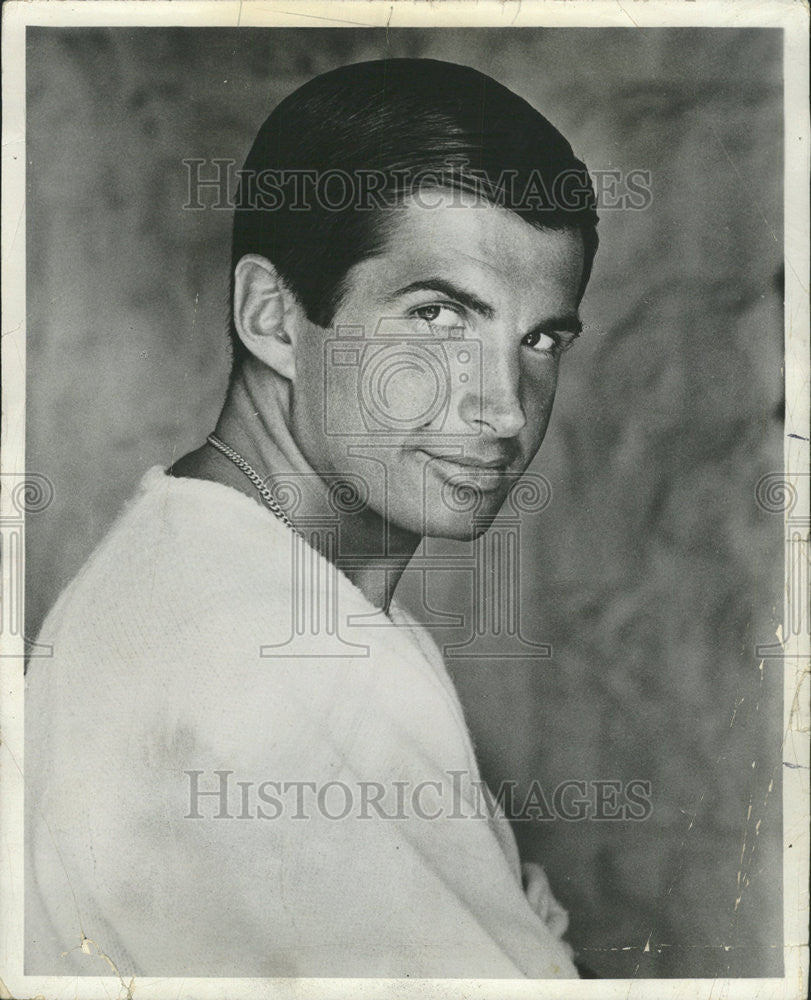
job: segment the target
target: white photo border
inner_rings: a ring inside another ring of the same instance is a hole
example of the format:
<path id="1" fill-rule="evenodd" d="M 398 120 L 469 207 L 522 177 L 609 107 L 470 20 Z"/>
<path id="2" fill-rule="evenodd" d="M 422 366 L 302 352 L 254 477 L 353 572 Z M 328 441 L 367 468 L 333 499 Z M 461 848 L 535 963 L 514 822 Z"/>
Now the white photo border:
<path id="1" fill-rule="evenodd" d="M 785 203 L 785 390 L 784 480 L 794 492 L 793 516 L 809 517 L 809 223 L 808 4 L 799 0 L 701 0 L 689 3 L 678 0 L 504 0 L 445 0 L 440 4 L 383 0 L 268 2 L 264 0 L 27 0 L 3 4 L 2 307 L 3 416 L 0 443 L 3 473 L 21 476 L 25 473 L 25 165 L 26 161 L 25 30 L 27 26 L 407 27 L 667 27 L 782 28 L 784 41 Z M 523 980 L 235 979 L 140 978 L 125 982 L 118 977 L 26 976 L 23 972 L 23 637 L 0 633 L 0 768 L 0 997 L 95 998 L 128 997 L 193 1000 L 318 997 L 322 999 L 385 997 L 490 998 L 598 998 L 674 1000 L 678 998 L 800 1000 L 808 989 L 809 767 L 809 623 L 805 607 L 802 629 L 776 635 L 784 647 L 783 816 L 783 863 L 784 977 L 763 979 L 594 980 L 562 981 Z M 0 518 L 10 515 L 8 490 L 0 494 Z M 792 599 L 787 582 L 786 607 Z"/>

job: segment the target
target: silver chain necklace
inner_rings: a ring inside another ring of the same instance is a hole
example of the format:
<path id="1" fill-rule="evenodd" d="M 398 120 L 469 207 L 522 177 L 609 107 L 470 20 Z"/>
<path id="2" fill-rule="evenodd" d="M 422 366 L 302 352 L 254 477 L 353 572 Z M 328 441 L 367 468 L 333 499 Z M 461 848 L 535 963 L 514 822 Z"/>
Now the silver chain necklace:
<path id="1" fill-rule="evenodd" d="M 225 456 L 242 471 L 256 489 L 266 506 L 280 521 L 297 534 L 303 537 L 281 507 L 266 483 L 247 461 L 236 451 L 212 433 L 207 438 L 208 443 Z"/>

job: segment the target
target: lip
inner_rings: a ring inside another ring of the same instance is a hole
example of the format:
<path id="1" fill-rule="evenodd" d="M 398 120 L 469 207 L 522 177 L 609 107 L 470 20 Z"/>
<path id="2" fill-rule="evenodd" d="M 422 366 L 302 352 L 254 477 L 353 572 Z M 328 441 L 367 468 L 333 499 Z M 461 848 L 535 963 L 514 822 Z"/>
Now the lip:
<path id="1" fill-rule="evenodd" d="M 463 469 L 468 469 L 473 471 L 482 470 L 495 470 L 505 472 L 509 463 L 504 457 L 488 458 L 473 456 L 449 456 L 440 452 L 433 452 L 422 447 L 419 450 L 432 461 L 437 461 Z"/>
<path id="2" fill-rule="evenodd" d="M 446 481 L 457 481 L 470 483 L 483 493 L 497 492 L 503 489 L 506 471 L 506 465 L 503 460 L 495 461 L 473 461 L 470 457 L 466 457 L 464 462 L 458 461 L 419 449 L 420 453 L 428 459 L 427 466 L 437 477 Z"/>

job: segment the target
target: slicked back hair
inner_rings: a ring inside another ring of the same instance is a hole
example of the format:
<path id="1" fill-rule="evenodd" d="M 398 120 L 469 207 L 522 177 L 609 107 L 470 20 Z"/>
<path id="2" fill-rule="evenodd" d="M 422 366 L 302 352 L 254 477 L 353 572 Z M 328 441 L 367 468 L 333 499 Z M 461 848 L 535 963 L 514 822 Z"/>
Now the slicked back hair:
<path id="1" fill-rule="evenodd" d="M 259 254 L 272 262 L 286 287 L 294 294 L 312 323 L 329 328 L 345 290 L 345 277 L 352 266 L 384 250 L 391 214 L 385 207 L 402 202 L 417 187 L 446 187 L 483 202 L 502 205 L 537 228 L 581 230 L 585 249 L 581 296 L 588 279 L 597 245 L 595 196 L 588 172 L 559 131 L 526 101 L 476 69 L 436 60 L 407 58 L 371 61 L 341 67 L 314 78 L 284 99 L 262 124 L 245 163 L 234 216 L 230 297 L 233 308 L 234 268 L 245 254 Z M 231 334 L 235 370 L 246 353 L 234 327 L 232 307 Z"/>

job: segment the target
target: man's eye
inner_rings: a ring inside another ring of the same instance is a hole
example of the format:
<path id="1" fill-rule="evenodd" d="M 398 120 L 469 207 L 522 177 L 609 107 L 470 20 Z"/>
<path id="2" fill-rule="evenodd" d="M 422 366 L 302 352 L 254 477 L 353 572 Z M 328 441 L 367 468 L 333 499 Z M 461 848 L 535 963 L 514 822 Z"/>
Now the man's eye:
<path id="1" fill-rule="evenodd" d="M 424 320 L 433 326 L 452 327 L 457 327 L 462 325 L 461 318 L 458 311 L 454 308 L 448 305 L 440 304 L 432 304 L 424 306 L 418 307 L 412 311 L 412 315 Z"/>
<path id="2" fill-rule="evenodd" d="M 531 332 L 524 336 L 521 343 L 541 353 L 552 351 L 558 346 L 558 342 L 552 337 L 547 334 L 536 332 Z"/>

